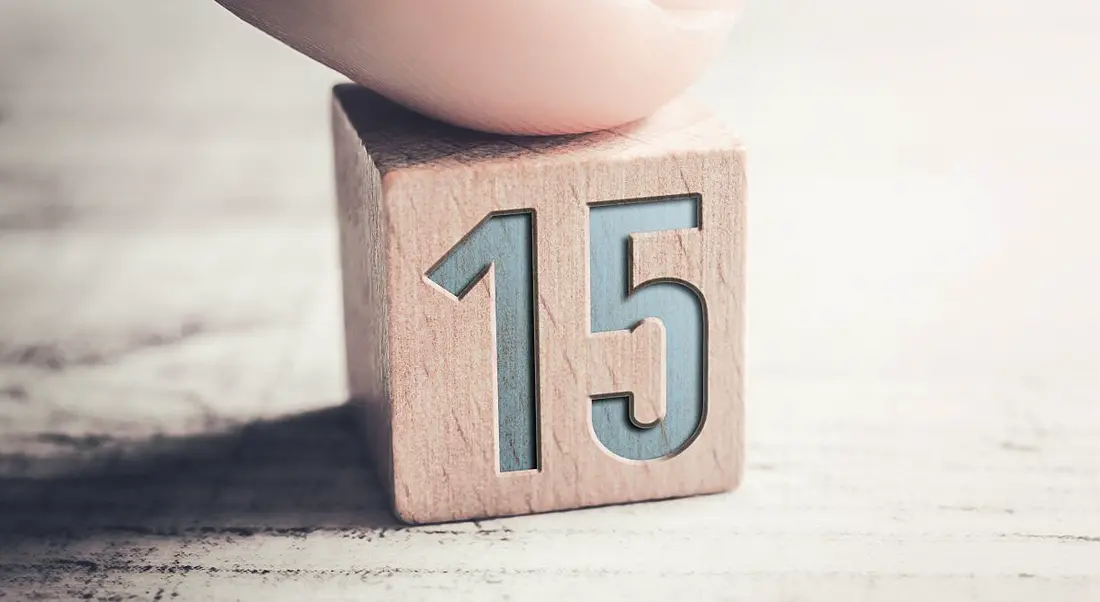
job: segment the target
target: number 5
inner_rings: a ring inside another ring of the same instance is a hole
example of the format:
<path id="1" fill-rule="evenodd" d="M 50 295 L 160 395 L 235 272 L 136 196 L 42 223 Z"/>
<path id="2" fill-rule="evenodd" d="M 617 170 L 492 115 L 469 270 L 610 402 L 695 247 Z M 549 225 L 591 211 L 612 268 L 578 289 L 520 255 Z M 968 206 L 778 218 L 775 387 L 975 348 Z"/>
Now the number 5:
<path id="1" fill-rule="evenodd" d="M 630 419 L 629 398 L 619 394 L 593 396 L 593 428 L 604 448 L 621 457 L 636 460 L 650 460 L 674 454 L 686 448 L 701 427 L 705 413 L 705 315 L 699 294 L 685 283 L 671 279 L 647 283 L 630 291 L 630 274 L 632 262 L 646 259 L 631 256 L 630 234 L 634 233 L 700 228 L 700 199 L 697 195 L 677 198 L 594 205 L 590 211 L 590 252 L 591 327 L 593 333 L 632 329 L 645 318 L 658 318 L 664 325 L 666 354 L 665 392 L 667 408 L 664 418 L 654 425 L 637 425 Z"/>

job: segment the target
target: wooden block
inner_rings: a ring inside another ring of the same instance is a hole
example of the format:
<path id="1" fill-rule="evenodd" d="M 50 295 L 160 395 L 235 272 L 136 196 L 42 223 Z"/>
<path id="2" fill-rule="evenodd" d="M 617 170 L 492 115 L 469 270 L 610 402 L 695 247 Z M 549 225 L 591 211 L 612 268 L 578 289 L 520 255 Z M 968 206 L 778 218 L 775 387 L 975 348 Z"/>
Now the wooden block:
<path id="1" fill-rule="evenodd" d="M 732 490 L 741 478 L 743 462 L 742 357 L 744 277 L 745 179 L 743 150 L 721 125 L 684 100 L 676 102 L 642 123 L 587 135 L 538 138 L 496 136 L 454 128 L 408 112 L 357 86 L 335 88 L 333 119 L 341 233 L 348 368 L 351 393 L 363 406 L 373 455 L 398 517 L 413 524 L 530 513 Z"/>

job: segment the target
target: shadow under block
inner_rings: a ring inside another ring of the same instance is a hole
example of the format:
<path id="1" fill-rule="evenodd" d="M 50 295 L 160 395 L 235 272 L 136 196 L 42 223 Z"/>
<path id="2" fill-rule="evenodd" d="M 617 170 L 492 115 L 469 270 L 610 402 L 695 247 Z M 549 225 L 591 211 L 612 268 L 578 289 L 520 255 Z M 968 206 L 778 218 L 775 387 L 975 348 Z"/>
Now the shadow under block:
<path id="1" fill-rule="evenodd" d="M 508 137 L 465 131 L 420 117 L 353 85 L 336 87 L 333 112 L 349 382 L 352 395 L 363 408 L 373 458 L 398 516 L 408 523 L 426 523 L 530 513 L 719 492 L 737 487 L 743 468 L 742 354 L 744 281 L 745 175 L 743 150 L 718 122 L 685 101 L 678 101 L 647 120 L 614 130 L 579 136 Z"/>

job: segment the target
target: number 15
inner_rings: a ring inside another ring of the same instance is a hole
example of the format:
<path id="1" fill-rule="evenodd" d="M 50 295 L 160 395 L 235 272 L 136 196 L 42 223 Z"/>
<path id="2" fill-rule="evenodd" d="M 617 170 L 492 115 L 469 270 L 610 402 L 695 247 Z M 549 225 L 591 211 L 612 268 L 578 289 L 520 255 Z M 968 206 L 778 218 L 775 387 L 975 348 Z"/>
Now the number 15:
<path id="1" fill-rule="evenodd" d="M 649 460 L 669 456 L 686 448 L 701 427 L 705 413 L 705 305 L 694 287 L 671 277 L 630 289 L 630 264 L 644 259 L 632 256 L 631 233 L 700 228 L 700 197 L 694 196 L 595 204 L 589 208 L 589 258 L 592 333 L 629 330 L 646 318 L 660 319 L 665 331 L 667 413 L 654 425 L 638 425 L 630 420 L 628 391 L 594 397 L 592 421 L 597 438 L 606 449 L 621 457 L 634 460 Z M 430 279 L 460 299 L 494 265 L 500 468 L 501 472 L 538 469 L 536 411 L 540 402 L 536 384 L 539 359 L 536 354 L 535 268 L 534 243 L 537 227 L 533 212 L 495 214 L 479 224 L 428 273 Z M 583 233 L 551 232 L 557 236 L 578 236 Z"/>

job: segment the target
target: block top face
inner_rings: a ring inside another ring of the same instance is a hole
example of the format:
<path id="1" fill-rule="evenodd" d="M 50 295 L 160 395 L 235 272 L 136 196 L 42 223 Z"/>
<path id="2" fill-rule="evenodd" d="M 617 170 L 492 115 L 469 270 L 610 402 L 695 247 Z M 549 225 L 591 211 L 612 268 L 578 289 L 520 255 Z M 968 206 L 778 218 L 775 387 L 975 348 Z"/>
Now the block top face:
<path id="1" fill-rule="evenodd" d="M 395 104 L 367 89 L 351 83 L 334 87 L 334 100 L 355 129 L 381 175 L 397 171 L 426 169 L 436 170 L 507 165 L 519 160 L 526 164 L 626 160 L 666 155 L 679 152 L 704 152 L 712 150 L 740 151 L 742 145 L 726 129 L 723 124 L 701 107 L 686 99 L 676 100 L 645 120 L 613 129 L 578 135 L 541 136 L 507 136 L 463 129 L 430 119 Z"/>

